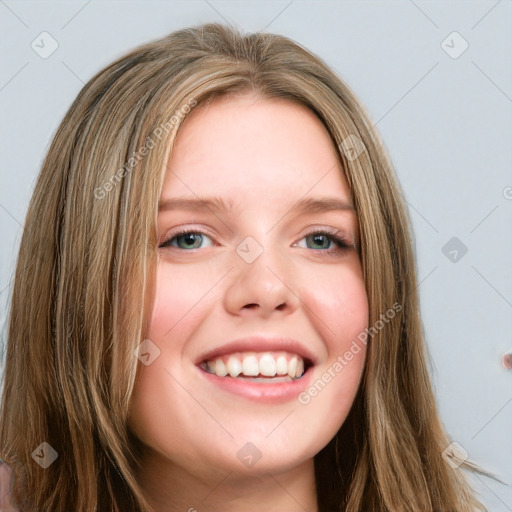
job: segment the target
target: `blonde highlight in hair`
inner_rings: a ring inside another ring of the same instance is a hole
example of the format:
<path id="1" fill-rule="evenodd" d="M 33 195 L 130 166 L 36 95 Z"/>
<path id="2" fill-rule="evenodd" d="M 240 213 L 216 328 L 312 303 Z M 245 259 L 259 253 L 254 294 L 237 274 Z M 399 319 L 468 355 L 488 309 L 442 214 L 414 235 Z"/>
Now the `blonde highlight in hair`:
<path id="1" fill-rule="evenodd" d="M 359 391 L 348 418 L 334 439 L 315 457 L 319 510 L 405 512 L 485 510 L 473 494 L 461 470 L 451 468 L 441 455 L 450 442 L 439 418 L 430 381 L 420 315 L 410 220 L 390 160 L 366 113 L 352 92 L 320 59 L 286 37 L 261 33 L 243 35 L 236 28 L 210 24 L 179 31 L 140 47 L 103 69 L 86 84 L 66 114 L 48 151 L 30 204 L 18 258 L 11 306 L 0 429 L 1 457 L 15 469 L 15 503 L 26 512 L 38 510 L 111 511 L 150 510 L 139 484 L 136 443 L 126 425 L 138 362 L 133 352 L 144 337 L 155 260 L 157 204 L 162 187 L 166 163 L 178 131 L 190 108 L 199 108 L 215 96 L 254 92 L 262 98 L 280 98 L 300 103 L 314 111 L 326 127 L 336 149 L 350 136 L 358 137 L 365 149 L 355 160 L 338 151 L 351 190 L 360 228 L 360 254 L 370 307 L 370 326 L 395 302 L 403 306 L 392 320 L 368 342 L 367 360 Z M 31 452 L 45 440 L 60 454 L 56 462 L 45 471 L 33 462 Z M 466 460 L 459 468 L 488 474 Z"/>

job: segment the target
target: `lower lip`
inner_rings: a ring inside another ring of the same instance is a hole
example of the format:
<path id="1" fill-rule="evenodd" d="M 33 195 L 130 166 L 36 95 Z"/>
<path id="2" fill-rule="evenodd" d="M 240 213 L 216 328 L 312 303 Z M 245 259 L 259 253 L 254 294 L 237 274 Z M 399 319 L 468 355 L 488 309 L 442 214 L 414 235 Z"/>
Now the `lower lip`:
<path id="1" fill-rule="evenodd" d="M 284 403 L 298 398 L 299 394 L 303 392 L 308 386 L 311 380 L 313 372 L 313 367 L 309 367 L 302 377 L 292 381 L 271 383 L 273 382 L 257 382 L 229 377 L 220 377 L 204 370 L 198 366 L 200 373 L 211 383 L 221 389 L 240 396 L 266 403 Z"/>

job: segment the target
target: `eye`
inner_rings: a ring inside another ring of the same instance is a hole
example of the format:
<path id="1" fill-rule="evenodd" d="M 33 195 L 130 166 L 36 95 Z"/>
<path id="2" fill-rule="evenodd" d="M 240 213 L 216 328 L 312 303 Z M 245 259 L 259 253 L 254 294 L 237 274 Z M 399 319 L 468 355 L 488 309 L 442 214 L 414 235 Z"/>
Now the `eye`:
<path id="1" fill-rule="evenodd" d="M 159 248 L 172 247 L 176 247 L 179 249 L 196 249 L 201 248 L 200 245 L 204 237 L 210 239 L 206 234 L 200 231 L 193 231 L 185 229 L 174 234 L 160 245 Z"/>
<path id="2" fill-rule="evenodd" d="M 328 255 L 335 255 L 346 251 L 351 248 L 355 249 L 355 245 L 343 237 L 324 229 L 320 229 L 306 235 L 302 240 L 308 241 L 314 245 L 319 245 L 320 252 L 325 253 Z M 305 248 L 311 248 L 310 246 Z"/>
<path id="3" fill-rule="evenodd" d="M 351 249 L 356 249 L 355 245 L 341 236 L 333 233 L 325 229 L 320 229 L 310 233 L 301 239 L 310 243 L 305 247 L 311 249 L 310 244 L 321 246 L 317 248 L 313 247 L 314 251 L 333 256 Z M 211 241 L 210 237 L 200 230 L 184 229 L 173 234 L 159 246 L 160 248 L 173 247 L 179 249 L 197 249 L 202 248 L 201 243 L 205 238 Z"/>

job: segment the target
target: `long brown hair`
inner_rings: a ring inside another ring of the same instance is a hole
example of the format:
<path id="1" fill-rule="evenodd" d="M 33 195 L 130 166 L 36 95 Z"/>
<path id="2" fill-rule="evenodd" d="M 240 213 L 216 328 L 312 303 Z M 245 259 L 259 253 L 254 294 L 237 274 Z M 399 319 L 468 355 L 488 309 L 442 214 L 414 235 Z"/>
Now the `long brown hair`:
<path id="1" fill-rule="evenodd" d="M 213 23 L 177 31 L 132 51 L 97 74 L 82 89 L 60 125 L 47 154 L 30 204 L 18 258 L 11 305 L 0 429 L 1 458 L 15 470 L 15 502 L 25 510 L 78 511 L 106 510 L 123 512 L 149 509 L 137 479 L 136 444 L 126 425 L 138 362 L 133 351 L 144 338 L 144 315 L 155 262 L 156 214 L 167 158 L 186 113 L 216 96 L 252 90 L 264 98 L 282 98 L 298 102 L 314 111 L 326 127 L 339 154 L 351 191 L 360 227 L 362 267 L 370 306 L 370 326 L 395 302 L 402 306 L 393 320 L 369 340 L 363 379 L 350 414 L 336 436 L 315 458 L 319 510 L 412 512 L 485 510 L 474 496 L 461 470 L 482 471 L 468 460 L 449 465 L 442 454 L 451 442 L 439 418 L 430 381 L 427 356 L 419 310 L 416 273 L 409 217 L 388 156 L 367 114 L 349 88 L 319 58 L 286 37 L 262 33 L 243 35 L 235 28 Z M 32 455 L 43 443 L 49 443 L 58 458 L 44 470 Z M 344 150 L 347 140 L 356 140 L 364 150 L 355 158 Z"/>

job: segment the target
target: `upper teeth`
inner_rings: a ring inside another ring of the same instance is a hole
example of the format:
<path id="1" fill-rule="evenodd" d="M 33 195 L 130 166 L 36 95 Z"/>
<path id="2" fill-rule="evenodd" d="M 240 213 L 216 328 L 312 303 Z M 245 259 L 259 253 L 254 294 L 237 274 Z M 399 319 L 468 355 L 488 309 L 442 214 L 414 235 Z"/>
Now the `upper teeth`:
<path id="1" fill-rule="evenodd" d="M 303 376 L 304 370 L 304 361 L 300 356 L 283 352 L 268 352 L 262 353 L 248 352 L 246 353 L 239 353 L 221 357 L 207 361 L 205 365 L 207 370 L 221 377 L 227 376 L 228 374 L 232 377 L 237 377 L 241 375 L 249 377 L 256 377 L 260 375 L 268 377 L 281 376 L 287 375 L 293 379 Z"/>

